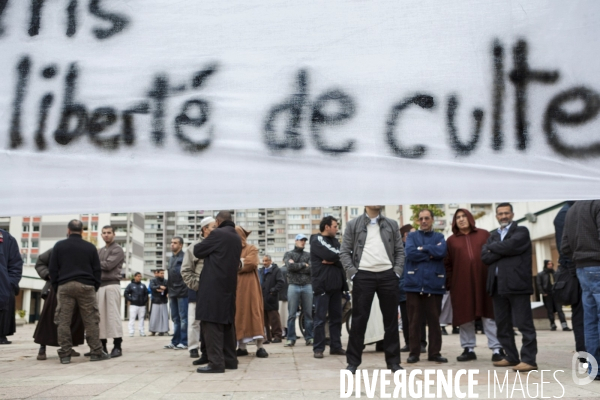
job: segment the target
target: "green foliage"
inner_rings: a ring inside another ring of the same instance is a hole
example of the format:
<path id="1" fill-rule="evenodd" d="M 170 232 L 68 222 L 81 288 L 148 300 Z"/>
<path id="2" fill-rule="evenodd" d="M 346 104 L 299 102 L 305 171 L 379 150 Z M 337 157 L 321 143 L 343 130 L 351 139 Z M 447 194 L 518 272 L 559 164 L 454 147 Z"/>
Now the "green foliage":
<path id="1" fill-rule="evenodd" d="M 434 204 L 415 204 L 410 206 L 412 213 L 411 218 L 412 224 L 415 229 L 419 229 L 418 217 L 420 211 L 424 209 L 428 209 L 432 211 L 434 217 L 444 217 L 445 213 L 438 205 Z"/>
<path id="2" fill-rule="evenodd" d="M 24 319 L 27 313 L 26 310 L 17 310 L 17 313 L 21 319 Z"/>

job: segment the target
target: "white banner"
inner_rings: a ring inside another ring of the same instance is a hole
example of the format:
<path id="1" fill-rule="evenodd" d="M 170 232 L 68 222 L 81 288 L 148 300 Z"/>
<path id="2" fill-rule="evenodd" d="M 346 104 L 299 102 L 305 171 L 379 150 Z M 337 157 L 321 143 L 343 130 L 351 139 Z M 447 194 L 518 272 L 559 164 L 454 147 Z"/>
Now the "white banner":
<path id="1" fill-rule="evenodd" d="M 76 212 L 171 210 L 357 204 L 442 203 L 600 198 L 600 58 L 598 51 L 600 8 L 599 1 L 394 1 L 178 0 L 0 0 L 0 188 L 0 215 L 22 215 Z"/>

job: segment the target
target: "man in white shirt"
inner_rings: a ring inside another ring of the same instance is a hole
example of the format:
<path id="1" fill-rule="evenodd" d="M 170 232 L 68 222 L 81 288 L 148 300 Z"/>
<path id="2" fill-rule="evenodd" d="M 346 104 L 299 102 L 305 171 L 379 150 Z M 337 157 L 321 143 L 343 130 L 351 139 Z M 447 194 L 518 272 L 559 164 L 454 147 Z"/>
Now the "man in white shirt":
<path id="1" fill-rule="evenodd" d="M 382 206 L 366 206 L 364 215 L 348 222 L 344 235 L 340 256 L 348 278 L 353 282 L 353 300 L 352 323 L 347 352 L 347 369 L 354 373 L 361 362 L 365 334 L 375 293 L 377 293 L 382 314 L 385 332 L 383 344 L 387 368 L 395 371 L 400 370 L 400 345 L 398 332 L 397 311 L 399 291 L 399 278 L 403 272 L 404 258 L 404 251 L 398 225 L 395 221 L 380 215 Z"/>

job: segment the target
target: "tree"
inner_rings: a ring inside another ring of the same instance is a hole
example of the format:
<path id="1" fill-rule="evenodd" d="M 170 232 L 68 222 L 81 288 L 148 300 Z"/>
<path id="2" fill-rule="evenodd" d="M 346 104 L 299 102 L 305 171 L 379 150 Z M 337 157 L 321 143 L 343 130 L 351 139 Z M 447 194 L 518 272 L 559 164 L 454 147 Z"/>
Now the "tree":
<path id="1" fill-rule="evenodd" d="M 415 204 L 410 206 L 412 213 L 411 219 L 413 227 L 417 230 L 419 228 L 418 217 L 421 210 L 425 209 L 429 209 L 433 213 L 434 217 L 444 217 L 445 213 L 443 209 L 441 209 L 438 205 L 434 204 Z"/>

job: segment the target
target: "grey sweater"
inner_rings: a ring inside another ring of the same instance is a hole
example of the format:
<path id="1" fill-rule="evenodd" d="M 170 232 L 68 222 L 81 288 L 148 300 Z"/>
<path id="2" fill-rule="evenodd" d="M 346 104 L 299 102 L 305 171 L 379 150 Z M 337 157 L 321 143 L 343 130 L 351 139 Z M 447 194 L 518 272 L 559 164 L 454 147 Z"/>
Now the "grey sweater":
<path id="1" fill-rule="evenodd" d="M 583 268 L 593 266 L 600 266 L 600 200 L 587 200 L 585 201 L 577 201 L 569 210 L 566 216 L 561 246 L 561 253 L 567 257 L 571 257 L 577 268 Z"/>

